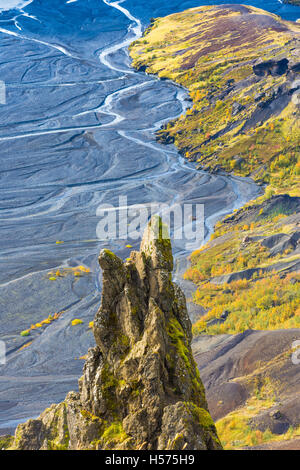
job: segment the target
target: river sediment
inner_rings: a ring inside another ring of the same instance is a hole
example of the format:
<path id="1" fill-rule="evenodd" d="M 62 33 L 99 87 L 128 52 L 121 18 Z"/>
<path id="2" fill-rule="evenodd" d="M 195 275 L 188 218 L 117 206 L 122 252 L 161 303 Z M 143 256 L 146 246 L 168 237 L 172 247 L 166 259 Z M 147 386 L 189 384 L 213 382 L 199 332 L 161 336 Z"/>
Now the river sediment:
<path id="1" fill-rule="evenodd" d="M 82 30 L 77 40 L 71 40 L 64 33 L 56 40 L 50 26 L 39 36 L 18 19 L 21 29 L 1 27 L 1 39 L 9 50 L 10 64 L 3 69 L 9 82 L 7 102 L 1 128 L 2 182 L 0 190 L 2 198 L 0 235 L 2 239 L 1 262 L 1 313 L 0 336 L 7 344 L 7 364 L 0 367 L 0 434 L 13 430 L 18 423 L 38 414 L 51 403 L 61 401 L 67 392 L 76 389 L 83 363 L 81 358 L 94 342 L 89 323 L 93 319 L 100 302 L 101 280 L 97 265 L 97 255 L 101 248 L 109 248 L 125 259 L 129 252 L 127 240 L 99 241 L 96 236 L 97 209 L 102 203 L 118 206 L 119 196 L 127 196 L 128 205 L 156 202 L 168 204 L 199 203 L 205 206 L 206 236 L 216 221 L 258 194 L 259 189 L 251 180 L 196 170 L 193 164 L 184 162 L 174 146 L 162 146 L 155 141 L 155 131 L 165 122 L 183 113 L 190 104 L 185 90 L 168 81 L 163 81 L 131 69 L 127 49 L 129 43 L 140 36 L 145 26 L 124 2 L 98 2 L 103 16 L 96 26 L 104 31 L 100 36 L 92 22 L 89 31 Z M 184 244 L 177 240 L 174 247 L 176 266 L 175 278 L 179 281 L 189 253 Z M 56 313 L 60 314 L 55 321 L 30 331 L 29 336 L 20 336 L 20 332 Z M 43 11 L 37 9 L 33 22 L 44 21 Z M 76 267 L 84 265 L 88 271 L 75 277 Z M 67 273 L 50 281 L 49 272 Z M 84 322 L 73 327 L 71 321 L 78 318 Z M 112 30 L 106 28 L 105 19 L 113 25 Z M 189 296 L 190 286 L 184 282 L 183 286 Z M 79 22 L 80 10 L 72 18 Z M 73 28 L 70 20 L 65 30 Z"/>

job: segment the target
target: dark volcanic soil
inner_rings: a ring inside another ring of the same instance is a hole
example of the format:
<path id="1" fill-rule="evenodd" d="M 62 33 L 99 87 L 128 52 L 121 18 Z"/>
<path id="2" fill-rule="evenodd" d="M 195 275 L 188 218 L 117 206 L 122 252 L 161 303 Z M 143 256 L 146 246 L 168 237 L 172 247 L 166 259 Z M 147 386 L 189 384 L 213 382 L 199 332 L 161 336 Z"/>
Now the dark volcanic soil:
<path id="1" fill-rule="evenodd" d="M 290 330 L 262 331 L 255 331 L 249 330 L 237 335 L 200 336 L 193 342 L 193 350 L 207 394 L 208 403 L 213 419 L 217 420 L 245 404 L 248 398 L 259 392 L 266 379 L 274 386 L 275 401 L 273 406 L 255 416 L 251 421 L 253 428 L 263 431 L 269 429 L 275 434 L 284 434 L 291 427 L 298 428 L 300 421 L 300 398 L 299 394 L 300 382 L 300 364 L 294 361 L 292 355 L 292 343 L 300 339 L 300 330 L 295 328 Z"/>

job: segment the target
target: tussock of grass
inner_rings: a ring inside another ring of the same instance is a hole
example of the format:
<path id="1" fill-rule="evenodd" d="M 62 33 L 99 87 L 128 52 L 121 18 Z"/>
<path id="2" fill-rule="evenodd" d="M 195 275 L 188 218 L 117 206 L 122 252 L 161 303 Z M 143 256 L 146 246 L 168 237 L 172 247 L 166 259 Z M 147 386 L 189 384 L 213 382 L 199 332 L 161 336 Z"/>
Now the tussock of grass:
<path id="1" fill-rule="evenodd" d="M 30 331 L 29 330 L 25 330 L 21 332 L 20 335 L 20 336 L 25 337 L 30 335 Z"/>
<path id="2" fill-rule="evenodd" d="M 83 321 L 80 319 L 75 319 L 71 321 L 71 325 L 74 326 L 83 324 Z"/>

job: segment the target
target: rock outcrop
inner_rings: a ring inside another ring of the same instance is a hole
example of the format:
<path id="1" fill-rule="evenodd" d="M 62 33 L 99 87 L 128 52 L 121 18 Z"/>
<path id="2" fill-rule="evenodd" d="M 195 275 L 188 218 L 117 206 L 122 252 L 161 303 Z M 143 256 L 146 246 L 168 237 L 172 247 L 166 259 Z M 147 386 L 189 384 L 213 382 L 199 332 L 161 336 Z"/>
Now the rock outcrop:
<path id="1" fill-rule="evenodd" d="M 208 411 L 205 393 L 191 350 L 191 325 L 187 312 L 184 294 L 172 280 L 173 261 L 171 244 L 159 219 L 155 218 L 145 232 L 139 252 L 132 252 L 130 257 L 125 263 L 110 251 L 103 249 L 98 260 L 103 271 L 103 288 L 101 305 L 94 322 L 94 333 L 97 346 L 89 350 L 82 377 L 79 381 L 79 393 L 70 392 L 63 403 L 53 405 L 42 413 L 39 418 L 19 425 L 11 449 L 145 449 L 188 449 L 192 450 L 221 449 L 214 424 Z"/>

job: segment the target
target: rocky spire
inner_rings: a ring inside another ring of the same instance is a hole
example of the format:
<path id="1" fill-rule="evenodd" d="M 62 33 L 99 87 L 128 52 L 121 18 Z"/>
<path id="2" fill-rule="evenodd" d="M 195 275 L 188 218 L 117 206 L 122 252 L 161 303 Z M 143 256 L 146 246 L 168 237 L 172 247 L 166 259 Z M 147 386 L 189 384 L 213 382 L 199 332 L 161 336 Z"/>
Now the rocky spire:
<path id="1" fill-rule="evenodd" d="M 191 324 L 187 313 L 185 297 L 180 288 L 172 282 L 173 259 L 171 245 L 160 219 L 154 217 L 145 232 L 139 252 L 134 251 L 125 263 L 110 251 L 103 249 L 98 260 L 103 271 L 103 288 L 101 305 L 94 322 L 95 348 L 90 349 L 79 384 L 79 393 L 70 392 L 63 403 L 52 406 L 41 414 L 39 418 L 18 426 L 13 445 L 15 449 L 181 449 L 221 449 L 214 424 L 207 409 L 204 389 L 191 350 Z"/>

